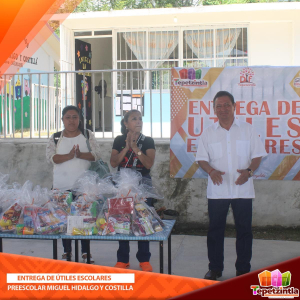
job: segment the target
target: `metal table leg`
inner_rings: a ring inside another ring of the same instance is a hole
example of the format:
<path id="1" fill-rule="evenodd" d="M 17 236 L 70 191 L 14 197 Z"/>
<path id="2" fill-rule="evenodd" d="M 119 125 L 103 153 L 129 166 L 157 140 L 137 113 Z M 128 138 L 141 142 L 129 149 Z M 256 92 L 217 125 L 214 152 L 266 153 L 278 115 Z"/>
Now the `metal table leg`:
<path id="1" fill-rule="evenodd" d="M 75 243 L 75 262 L 76 262 L 80 261 L 78 259 L 78 241 L 76 238 Z"/>
<path id="2" fill-rule="evenodd" d="M 57 259 L 57 239 L 53 239 L 53 259 Z"/>
<path id="3" fill-rule="evenodd" d="M 171 274 L 171 233 L 168 239 L 168 274 Z"/>
<path id="4" fill-rule="evenodd" d="M 90 264 L 90 240 L 87 240 L 87 264 Z"/>
<path id="5" fill-rule="evenodd" d="M 160 273 L 163 273 L 163 241 L 160 241 L 159 251 L 160 257 Z"/>

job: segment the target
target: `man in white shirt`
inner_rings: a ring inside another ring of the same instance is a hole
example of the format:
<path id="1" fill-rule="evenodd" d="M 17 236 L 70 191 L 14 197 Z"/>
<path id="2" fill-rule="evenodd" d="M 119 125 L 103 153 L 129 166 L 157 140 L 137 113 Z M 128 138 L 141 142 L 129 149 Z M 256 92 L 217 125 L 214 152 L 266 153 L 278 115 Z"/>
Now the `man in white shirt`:
<path id="1" fill-rule="evenodd" d="M 238 121 L 234 115 L 236 105 L 234 101 L 234 97 L 229 93 L 225 91 L 219 91 L 214 98 L 213 103 L 214 110 L 219 120 L 214 124 L 208 127 L 200 137 L 196 156 L 196 160 L 202 169 L 208 173 L 208 183 L 207 190 L 209 221 L 209 228 L 207 236 L 207 241 L 209 265 L 209 269 L 204 278 L 214 280 L 222 276 L 222 272 L 224 267 L 224 235 L 228 210 L 231 204 L 233 212 L 237 234 L 236 243 L 237 260 L 235 264 L 237 277 L 238 276 L 249 272 L 251 267 L 250 262 L 252 254 L 252 200 L 255 196 L 252 176 L 254 171 L 258 168 L 263 156 L 266 156 L 265 148 L 253 126 L 245 122 Z"/>

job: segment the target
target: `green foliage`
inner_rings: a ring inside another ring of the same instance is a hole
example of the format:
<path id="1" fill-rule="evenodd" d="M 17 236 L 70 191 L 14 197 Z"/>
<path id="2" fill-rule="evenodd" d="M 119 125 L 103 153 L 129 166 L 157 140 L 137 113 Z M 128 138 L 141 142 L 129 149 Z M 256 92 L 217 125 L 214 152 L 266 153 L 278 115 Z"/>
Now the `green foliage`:
<path id="1" fill-rule="evenodd" d="M 60 28 L 58 28 L 60 27 L 56 28 L 55 33 L 59 38 L 60 36 Z"/>
<path id="2" fill-rule="evenodd" d="M 77 7 L 74 11 L 75 12 L 101 11 L 132 9 L 155 8 L 180 7 L 184 7 L 197 6 L 201 4 L 202 0 L 194 1 L 196 0 L 83 0 Z"/>
<path id="3" fill-rule="evenodd" d="M 277 2 L 299 2 L 300 0 L 83 0 L 77 7 L 74 11 L 75 12 L 103 11 L 117 10 L 130 9 L 161 8 L 182 7 L 187 7 L 205 5 L 216 5 L 237 4 L 254 3 Z"/>
<path id="4" fill-rule="evenodd" d="M 275 2 L 281 2 L 283 1 L 273 0 L 203 0 L 203 5 L 218 5 L 235 4 L 239 4 L 254 3 L 258 3 Z"/>
<path id="5" fill-rule="evenodd" d="M 54 76 L 54 86 L 61 87 L 61 77 L 60 79 L 61 75 L 59 74 L 57 75 L 56 73 Z M 54 66 L 54 71 L 56 72 L 60 70 L 57 70 Z"/>

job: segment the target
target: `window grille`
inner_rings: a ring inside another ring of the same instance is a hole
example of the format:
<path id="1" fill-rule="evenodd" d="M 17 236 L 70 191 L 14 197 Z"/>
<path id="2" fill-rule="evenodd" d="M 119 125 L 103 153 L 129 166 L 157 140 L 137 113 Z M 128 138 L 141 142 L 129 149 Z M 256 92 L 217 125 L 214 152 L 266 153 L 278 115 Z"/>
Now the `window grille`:
<path id="1" fill-rule="evenodd" d="M 179 28 L 176 30 L 154 29 L 150 28 L 144 30 L 136 31 L 129 30 L 117 33 L 117 69 L 157 69 L 164 68 L 179 67 L 181 63 L 183 67 L 216 67 L 239 66 L 248 66 L 248 60 L 247 27 L 220 28 L 212 25 L 210 28 L 202 29 Z M 118 90 L 158 89 L 162 83 L 163 89 L 169 89 L 170 72 L 156 70 L 152 72 L 134 72 L 130 77 L 128 72 L 124 71 L 122 76 L 118 72 Z"/>

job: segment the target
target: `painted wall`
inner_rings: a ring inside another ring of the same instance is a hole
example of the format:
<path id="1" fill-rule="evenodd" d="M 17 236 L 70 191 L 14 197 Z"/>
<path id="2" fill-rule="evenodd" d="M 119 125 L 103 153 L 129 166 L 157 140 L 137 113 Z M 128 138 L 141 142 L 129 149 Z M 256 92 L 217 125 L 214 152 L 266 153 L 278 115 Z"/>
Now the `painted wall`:
<path id="1" fill-rule="evenodd" d="M 300 11 L 300 3 L 292 3 L 266 3 L 195 7 L 191 8 L 149 9 L 71 14 L 64 22 L 64 25 L 73 30 L 87 31 L 100 30 L 112 30 L 115 50 L 111 51 L 105 43 L 101 43 L 101 39 L 84 39 L 90 40 L 94 48 L 93 53 L 93 69 L 100 69 L 105 68 L 99 60 L 100 55 L 117 63 L 116 46 L 117 30 L 123 30 L 135 28 L 139 30 L 146 28 L 161 30 L 165 28 L 183 30 L 189 28 L 211 28 L 212 25 L 216 27 L 248 26 L 248 66 L 268 65 L 273 66 L 287 66 L 300 65 L 300 23 L 299 19 Z M 153 120 L 152 127 L 153 137 L 160 137 L 161 126 L 163 131 L 163 137 L 169 137 L 170 127 L 169 121 L 164 121 L 170 111 L 169 106 L 165 108 L 165 98 L 170 96 L 163 94 L 163 125 L 159 121 Z M 146 105 L 150 95 L 145 93 L 145 106 L 144 129 L 146 134 L 150 134 L 149 106 Z M 155 95 L 153 101 L 154 105 L 154 119 L 160 118 L 160 104 L 154 99 L 159 95 Z M 115 134 L 119 134 L 120 118 L 115 115 L 114 124 Z M 105 107 L 106 114 L 111 115 L 110 107 Z M 96 125 L 100 115 L 96 112 Z M 98 106 L 95 111 L 100 111 Z M 106 104 L 111 102 L 106 100 Z"/>
<path id="2" fill-rule="evenodd" d="M 144 104 L 143 127 L 143 134 L 151 136 L 151 124 L 152 126 L 152 137 L 161 137 L 161 131 L 163 138 L 170 138 L 170 93 L 166 92 L 162 92 L 162 99 L 160 102 L 160 93 L 156 92 L 152 92 L 152 104 L 151 106 L 150 92 L 145 92 L 144 97 Z M 116 135 L 121 134 L 121 129 L 120 124 L 121 120 L 121 116 L 115 116 L 115 122 L 114 126 Z M 150 109 L 152 105 L 152 125 L 150 121 L 151 117 Z"/>
<path id="3" fill-rule="evenodd" d="M 32 94 L 37 104 L 38 102 L 38 87 L 32 88 L 32 84 L 48 85 L 48 75 L 49 77 L 49 85 L 53 87 L 54 85 L 54 75 L 43 74 L 40 76 L 32 73 L 43 72 L 53 72 L 55 64 L 57 68 L 59 57 L 59 47 L 56 49 L 59 44 L 58 40 L 53 34 L 43 45 L 39 45 L 36 39 L 29 43 L 28 47 L 16 58 L 16 63 L 28 61 L 18 71 L 14 77 L 10 76 L 11 82 L 7 84 L 7 105 L 8 109 L 7 120 L 7 125 L 6 125 L 8 132 L 12 132 L 12 115 L 15 114 L 15 130 L 21 130 L 22 125 L 21 122 L 21 103 L 23 102 L 23 129 L 30 129 L 30 96 Z M 2 83 L 0 80 L 0 111 L 2 111 L 2 97 L 4 100 L 4 91 L 2 88 Z M 47 96 L 45 88 L 41 92 L 42 99 L 45 100 Z M 38 50 L 29 57 L 27 53 L 32 49 L 38 49 Z M 42 116 L 42 120 L 44 120 L 45 103 L 43 100 Z M 0 133 L 2 130 L 3 122 L 1 114 L 0 119 Z M 23 83 L 21 75 L 18 73 L 29 73 L 23 76 Z M 38 116 L 35 117 L 37 123 Z M 23 89 L 23 95 L 20 93 Z M 9 104 L 10 98 L 12 103 Z M 32 74 L 30 82 L 30 74 Z M 10 97 L 8 92 L 10 89 Z M 20 98 L 23 96 L 23 100 Z M 53 89 L 51 94 L 53 94 Z"/>
<path id="4" fill-rule="evenodd" d="M 187 26 L 194 26 L 198 28 L 201 26 L 221 25 L 219 27 L 237 25 L 245 25 L 249 27 L 249 34 L 248 38 L 249 46 L 249 65 L 266 65 L 281 66 L 300 65 L 300 56 L 296 53 L 300 53 L 300 23 L 299 19 L 300 11 L 300 3 L 294 2 L 290 3 L 265 3 L 239 4 L 216 6 L 203 6 L 186 8 L 129 10 L 123 11 L 100 12 L 77 14 L 71 14 L 64 22 L 65 25 L 74 30 L 118 29 L 135 28 L 139 29 L 144 28 L 184 28 Z"/>
<path id="5" fill-rule="evenodd" d="M 169 142 L 156 141 L 156 160 L 151 172 L 154 185 L 160 189 L 166 199 L 157 202 L 157 207 L 164 206 L 167 208 L 177 210 L 180 214 L 179 221 L 181 226 L 198 227 L 208 225 L 206 190 L 207 179 L 171 179 L 169 176 Z M 299 201 L 300 193 L 300 187 L 299 182 L 285 181 L 261 181 L 255 180 L 256 198 L 253 203 L 253 226 L 279 226 L 290 227 L 299 226 L 300 222 L 300 205 Z M 0 154 L 1 158 L 0 165 L 0 172 L 4 174 L 10 174 L 10 181 L 22 184 L 27 180 L 31 180 L 35 185 L 40 184 L 41 186 L 51 188 L 52 184 L 52 166 L 47 164 L 45 159 L 46 141 L 36 142 L 32 142 L 28 140 L 18 142 L 11 142 L 1 141 Z M 104 161 L 109 162 L 112 144 L 112 140 L 107 140 L 99 142 L 103 155 L 102 157 Z M 228 224 L 233 224 L 233 219 L 231 211 L 228 218 Z"/>
<path id="6" fill-rule="evenodd" d="M 256 23 L 250 24 L 249 31 L 248 46 L 249 44 L 249 65 L 256 65 L 263 66 L 261 65 L 280 66 L 290 66 L 294 65 L 293 55 L 294 56 L 293 49 L 294 51 L 293 42 L 293 27 L 294 27 L 292 22 L 281 22 L 279 23 L 273 22 L 269 23 Z"/>

